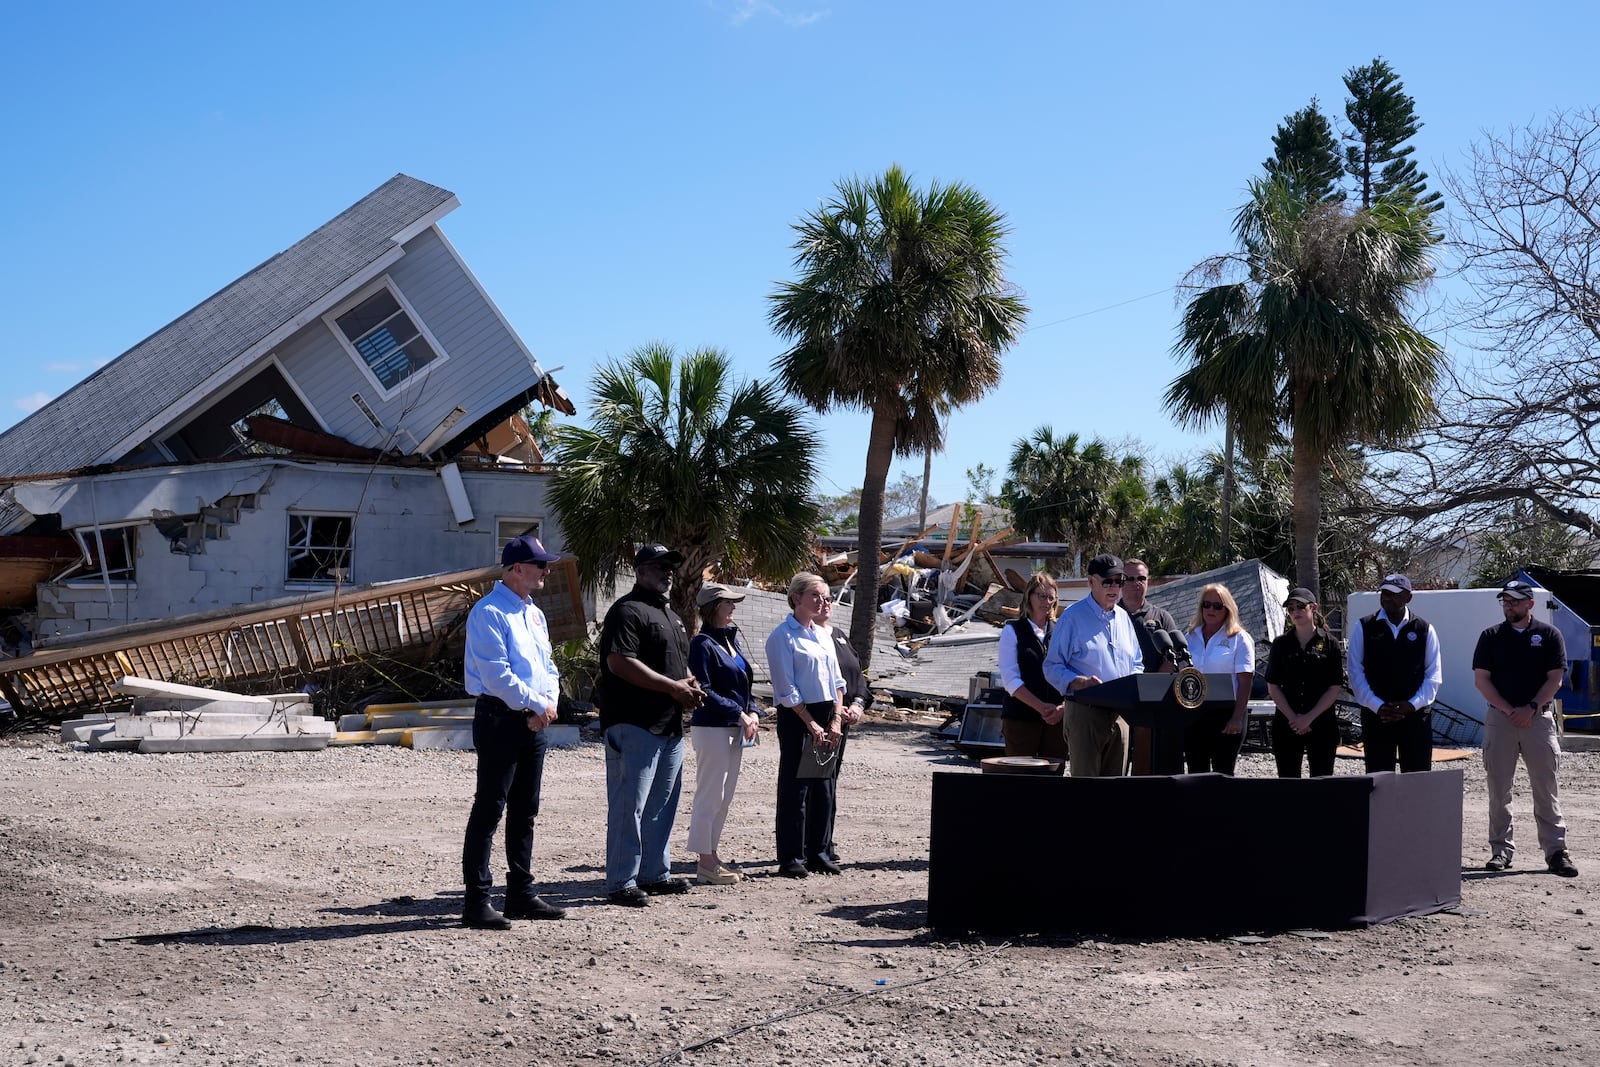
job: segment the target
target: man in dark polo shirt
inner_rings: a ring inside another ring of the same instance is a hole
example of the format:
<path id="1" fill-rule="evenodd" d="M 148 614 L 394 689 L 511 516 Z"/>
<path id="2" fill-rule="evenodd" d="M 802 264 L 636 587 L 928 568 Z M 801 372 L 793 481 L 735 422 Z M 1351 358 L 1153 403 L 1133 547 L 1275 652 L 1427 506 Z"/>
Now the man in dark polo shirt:
<path id="1" fill-rule="evenodd" d="M 687 665 L 688 641 L 685 625 L 666 602 L 675 567 L 683 562 L 683 555 L 660 544 L 647 544 L 638 549 L 634 558 L 636 581 L 633 590 L 615 602 L 606 615 L 600 635 L 599 710 L 605 745 L 607 784 L 606 887 L 611 904 L 644 907 L 652 895 L 687 892 L 688 882 L 670 877 L 669 841 L 681 792 L 684 730 L 682 713 L 699 705 L 704 695 Z"/>
<path id="2" fill-rule="evenodd" d="M 1478 639 L 1472 663 L 1476 687 L 1488 703 L 1484 726 L 1483 758 L 1488 788 L 1490 857 L 1485 869 L 1499 872 L 1511 867 L 1515 850 L 1512 833 L 1511 792 L 1519 755 L 1527 768 L 1539 842 L 1550 872 L 1569 878 L 1579 875 L 1567 849 L 1565 826 L 1558 798 L 1557 767 L 1560 748 L 1551 704 L 1567 669 L 1563 635 L 1552 626 L 1532 617 L 1534 591 L 1527 582 L 1508 581 L 1498 595 L 1504 621 L 1484 630 Z"/>
<path id="3" fill-rule="evenodd" d="M 1134 624 L 1146 673 L 1170 672 L 1176 670 L 1172 661 L 1159 650 L 1152 636 L 1153 631 L 1173 632 L 1178 630 L 1178 625 L 1168 611 L 1147 601 L 1149 582 L 1149 568 L 1143 560 L 1131 558 L 1124 562 L 1124 583 L 1120 603 Z"/>
<path id="4" fill-rule="evenodd" d="M 1349 637 L 1348 656 L 1350 687 L 1356 702 L 1360 704 L 1363 744 L 1367 773 L 1396 770 L 1396 759 L 1402 772 L 1431 770 L 1432 741 L 1431 706 L 1443 681 L 1437 633 L 1426 621 L 1411 614 L 1407 606 L 1412 598 L 1412 584 L 1405 574 L 1387 574 L 1379 589 L 1380 611 L 1357 621 Z"/>

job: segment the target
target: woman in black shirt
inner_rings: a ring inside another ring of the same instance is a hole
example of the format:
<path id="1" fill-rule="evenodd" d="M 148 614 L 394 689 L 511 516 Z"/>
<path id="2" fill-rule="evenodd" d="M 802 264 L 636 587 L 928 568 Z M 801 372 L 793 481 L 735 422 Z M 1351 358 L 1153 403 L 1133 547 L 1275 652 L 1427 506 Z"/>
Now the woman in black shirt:
<path id="1" fill-rule="evenodd" d="M 1332 709 L 1345 684 L 1340 643 L 1329 634 L 1314 595 L 1305 588 L 1293 588 L 1284 604 L 1292 628 L 1272 642 L 1267 673 L 1268 691 L 1277 709 L 1272 722 L 1272 746 L 1280 778 L 1301 778 L 1302 757 L 1309 763 L 1310 777 L 1333 776 L 1338 737 L 1337 717 Z"/>

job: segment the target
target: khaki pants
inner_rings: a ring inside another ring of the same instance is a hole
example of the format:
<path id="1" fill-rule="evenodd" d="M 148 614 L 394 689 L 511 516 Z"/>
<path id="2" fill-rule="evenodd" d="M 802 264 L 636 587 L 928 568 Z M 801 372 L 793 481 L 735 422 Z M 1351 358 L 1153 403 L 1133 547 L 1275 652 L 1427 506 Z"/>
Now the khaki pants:
<path id="1" fill-rule="evenodd" d="M 1489 816 L 1489 844 L 1491 853 L 1515 854 L 1511 805 L 1513 781 L 1518 757 L 1522 758 L 1527 770 L 1539 843 L 1545 857 L 1566 850 L 1566 830 L 1558 798 L 1557 771 L 1559 744 L 1553 715 L 1548 711 L 1538 715 L 1526 729 L 1514 726 L 1508 716 L 1489 708 L 1485 715 L 1483 758 L 1487 781 Z"/>
<path id="2" fill-rule="evenodd" d="M 1066 733 L 1070 757 L 1070 774 L 1075 777 L 1097 777 L 1120 776 L 1125 773 L 1127 759 L 1128 729 L 1116 710 L 1068 702 L 1066 710 Z"/>

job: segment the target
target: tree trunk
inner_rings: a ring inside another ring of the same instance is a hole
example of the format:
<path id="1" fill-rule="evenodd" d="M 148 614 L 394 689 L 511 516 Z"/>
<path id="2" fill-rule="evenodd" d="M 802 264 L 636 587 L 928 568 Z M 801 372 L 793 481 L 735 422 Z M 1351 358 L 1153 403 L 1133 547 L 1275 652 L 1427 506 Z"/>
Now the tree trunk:
<path id="1" fill-rule="evenodd" d="M 1294 569 L 1295 584 L 1305 587 L 1320 597 L 1320 573 L 1318 557 L 1318 539 L 1321 516 L 1321 471 L 1324 455 L 1313 443 L 1309 419 L 1297 417 L 1292 429 Z"/>
<path id="2" fill-rule="evenodd" d="M 931 465 L 933 454 L 933 450 L 931 446 L 925 451 L 925 463 L 919 505 L 919 529 L 927 529 L 927 517 L 929 488 L 931 477 Z"/>
<path id="3" fill-rule="evenodd" d="M 1225 421 L 1225 437 L 1220 529 L 1220 564 L 1225 566 L 1232 562 L 1231 531 L 1231 516 L 1235 491 L 1235 462 L 1236 440 L 1234 415 L 1229 409 Z"/>
<path id="4" fill-rule="evenodd" d="M 668 540 L 668 547 L 675 548 L 684 555 L 685 561 L 678 569 L 669 593 L 669 604 L 682 620 L 690 637 L 697 633 L 699 625 L 699 615 L 695 600 L 702 585 L 704 569 L 713 563 L 719 562 L 720 558 L 710 546 L 687 543 L 674 544 Z"/>
<path id="5" fill-rule="evenodd" d="M 894 415 L 886 409 L 874 408 L 872 418 L 861 497 L 857 573 L 850 629 L 850 642 L 861 663 L 863 671 L 869 671 L 876 625 L 880 546 L 882 541 L 884 498 L 888 474 L 894 455 Z"/>

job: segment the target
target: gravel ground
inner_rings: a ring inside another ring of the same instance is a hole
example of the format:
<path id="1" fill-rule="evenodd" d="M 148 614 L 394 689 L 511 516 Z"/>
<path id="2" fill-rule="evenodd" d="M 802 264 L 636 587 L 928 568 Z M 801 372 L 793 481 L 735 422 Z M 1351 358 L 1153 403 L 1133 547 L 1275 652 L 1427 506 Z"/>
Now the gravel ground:
<path id="1" fill-rule="evenodd" d="M 1527 861 L 1502 876 L 1483 873 L 1485 818 L 1481 764 L 1467 763 L 1464 915 L 1438 915 L 1317 938 L 1281 935 L 1255 945 L 1226 940 L 1099 941 L 947 940 L 924 929 L 930 769 L 968 765 L 916 727 L 869 723 L 852 742 L 840 787 L 839 845 L 848 866 L 842 877 L 791 882 L 772 875 L 774 738 L 750 752 L 723 849 L 752 876 L 741 886 L 702 888 L 634 912 L 602 903 L 603 761 L 597 744 L 551 753 L 535 855 L 547 897 L 570 908 L 568 922 L 520 924 L 508 934 L 460 929 L 459 845 L 471 794 L 473 755 L 359 747 L 313 753 L 144 756 L 80 751 L 38 734 L 0 739 L 0 1062 L 55 1064 L 564 1064 L 588 1061 L 699 1064 L 1329 1064 L 1594 1063 L 1600 1059 L 1600 902 L 1591 844 L 1600 833 L 1600 753 L 1563 756 L 1564 803 L 1581 879 L 1556 879 L 1537 860 L 1524 781 L 1516 809 Z M 690 766 L 675 848 L 686 874 L 693 859 L 682 848 L 693 776 Z M 1242 774 L 1270 775 L 1269 757 L 1246 756 Z"/>

